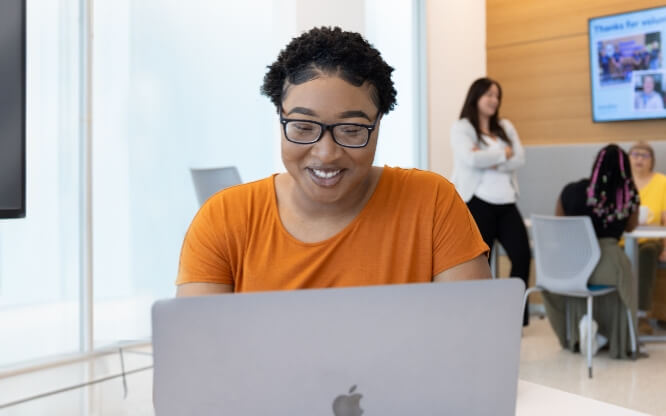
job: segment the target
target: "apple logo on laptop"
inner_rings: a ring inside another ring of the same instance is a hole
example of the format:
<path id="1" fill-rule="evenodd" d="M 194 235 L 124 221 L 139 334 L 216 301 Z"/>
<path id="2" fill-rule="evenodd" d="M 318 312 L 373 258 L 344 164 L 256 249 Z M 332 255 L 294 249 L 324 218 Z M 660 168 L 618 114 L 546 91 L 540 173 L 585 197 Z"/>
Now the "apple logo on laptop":
<path id="1" fill-rule="evenodd" d="M 358 416 L 362 415 L 363 411 L 360 406 L 360 402 L 362 395 L 358 393 L 354 394 L 357 386 L 353 385 L 349 390 L 349 394 L 345 395 L 340 395 L 336 397 L 332 404 L 333 410 L 335 416 Z"/>

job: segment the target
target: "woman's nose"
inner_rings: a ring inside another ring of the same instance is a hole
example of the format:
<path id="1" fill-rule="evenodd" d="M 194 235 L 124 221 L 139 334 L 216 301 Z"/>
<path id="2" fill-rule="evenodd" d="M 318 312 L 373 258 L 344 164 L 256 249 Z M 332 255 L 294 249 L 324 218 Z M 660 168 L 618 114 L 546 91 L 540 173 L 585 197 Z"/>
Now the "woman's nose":
<path id="1" fill-rule="evenodd" d="M 342 149 L 334 140 L 330 129 L 326 129 L 322 134 L 322 138 L 314 144 L 311 151 L 320 161 L 325 162 L 330 161 L 338 157 L 338 152 Z"/>

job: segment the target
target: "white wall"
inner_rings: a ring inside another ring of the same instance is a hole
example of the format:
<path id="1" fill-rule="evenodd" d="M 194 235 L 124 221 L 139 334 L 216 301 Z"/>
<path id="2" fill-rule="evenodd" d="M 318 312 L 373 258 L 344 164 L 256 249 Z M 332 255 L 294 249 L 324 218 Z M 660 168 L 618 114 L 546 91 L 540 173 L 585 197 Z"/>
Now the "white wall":
<path id="1" fill-rule="evenodd" d="M 458 117 L 468 88 L 472 81 L 486 75 L 486 7 L 485 0 L 427 0 L 426 6 L 428 78 L 428 120 L 429 142 L 429 169 L 449 178 L 452 168 L 452 157 L 449 139 L 449 131 L 452 124 Z"/>

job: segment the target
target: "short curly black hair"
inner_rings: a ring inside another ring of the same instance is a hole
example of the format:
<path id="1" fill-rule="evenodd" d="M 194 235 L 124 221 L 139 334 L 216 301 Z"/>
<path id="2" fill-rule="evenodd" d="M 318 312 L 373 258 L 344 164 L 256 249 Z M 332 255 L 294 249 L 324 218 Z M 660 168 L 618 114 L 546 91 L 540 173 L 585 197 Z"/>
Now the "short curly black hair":
<path id="1" fill-rule="evenodd" d="M 381 114 L 386 114 L 395 107 L 397 93 L 390 75 L 395 70 L 383 60 L 379 51 L 372 46 L 359 33 L 344 31 L 338 27 L 319 27 L 310 30 L 293 39 L 280 53 L 276 61 L 269 67 L 260 90 L 262 94 L 268 96 L 279 110 L 287 88 L 290 84 L 297 85 L 311 80 L 323 74 L 336 75 L 355 86 L 360 86 L 367 82 L 371 87 L 371 98 Z"/>

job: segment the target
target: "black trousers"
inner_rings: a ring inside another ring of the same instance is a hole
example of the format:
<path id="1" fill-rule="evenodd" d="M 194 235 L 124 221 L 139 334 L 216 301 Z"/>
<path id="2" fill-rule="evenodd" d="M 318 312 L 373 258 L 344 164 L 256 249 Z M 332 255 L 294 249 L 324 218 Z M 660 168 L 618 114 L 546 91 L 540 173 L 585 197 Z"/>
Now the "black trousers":
<path id="1" fill-rule="evenodd" d="M 505 204 L 494 204 L 488 203 L 474 196 L 467 204 L 470 211 L 477 224 L 484 241 L 492 251 L 494 241 L 498 240 L 507 253 L 511 263 L 510 277 L 522 278 L 527 289 L 528 284 L 531 256 L 527 232 L 521 215 L 515 203 Z M 529 321 L 528 305 L 526 305 L 523 320 L 523 325 L 527 325 Z"/>

